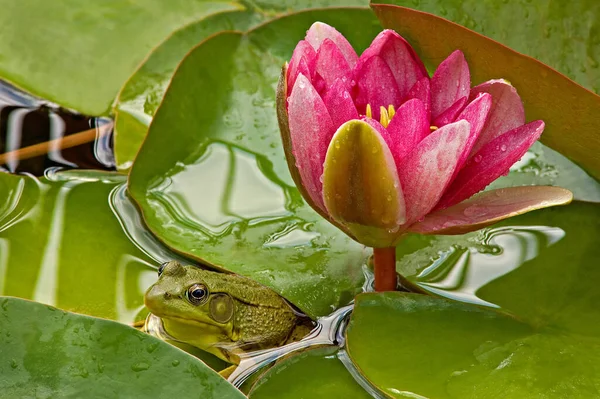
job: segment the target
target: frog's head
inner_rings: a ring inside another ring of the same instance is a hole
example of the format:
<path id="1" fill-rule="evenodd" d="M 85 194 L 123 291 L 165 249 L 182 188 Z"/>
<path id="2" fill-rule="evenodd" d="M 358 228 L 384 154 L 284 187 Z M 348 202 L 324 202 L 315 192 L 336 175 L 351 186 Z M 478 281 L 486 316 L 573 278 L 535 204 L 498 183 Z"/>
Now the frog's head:
<path id="1" fill-rule="evenodd" d="M 207 349 L 217 343 L 231 342 L 235 340 L 233 336 L 233 318 L 235 310 L 235 304 L 230 294 L 222 290 L 223 285 L 222 281 L 225 275 L 200 269 L 194 266 L 183 266 L 174 260 L 160 265 L 158 281 L 148 289 L 143 300 L 150 312 L 162 319 L 166 332 L 178 341 L 186 342 L 198 347 Z"/>

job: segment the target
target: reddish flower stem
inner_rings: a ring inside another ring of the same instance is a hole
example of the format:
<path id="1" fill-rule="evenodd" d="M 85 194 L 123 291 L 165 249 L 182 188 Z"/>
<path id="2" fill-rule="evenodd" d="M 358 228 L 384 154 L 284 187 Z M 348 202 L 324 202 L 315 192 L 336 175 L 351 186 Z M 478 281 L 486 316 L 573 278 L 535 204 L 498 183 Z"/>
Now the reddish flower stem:
<path id="1" fill-rule="evenodd" d="M 391 247 L 387 248 L 374 248 L 374 263 L 375 285 L 375 289 L 377 292 L 392 291 L 396 290 L 397 285 L 396 262 L 396 256 L 395 247 Z"/>

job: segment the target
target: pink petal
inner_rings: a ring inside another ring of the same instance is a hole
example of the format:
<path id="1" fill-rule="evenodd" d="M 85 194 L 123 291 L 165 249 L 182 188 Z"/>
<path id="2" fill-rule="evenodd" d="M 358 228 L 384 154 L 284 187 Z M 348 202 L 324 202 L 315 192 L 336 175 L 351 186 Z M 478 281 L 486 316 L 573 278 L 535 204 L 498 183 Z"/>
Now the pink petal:
<path id="1" fill-rule="evenodd" d="M 457 117 L 464 108 L 468 101 L 468 97 L 464 96 L 458 100 L 443 112 L 439 116 L 433 120 L 433 126 L 440 127 L 458 120 Z"/>
<path id="2" fill-rule="evenodd" d="M 456 176 L 467 160 L 473 146 L 477 141 L 484 126 L 489 116 L 492 103 L 492 98 L 490 94 L 485 93 L 480 95 L 469 104 L 461 113 L 457 118 L 457 120 L 466 120 L 471 126 L 469 138 L 463 150 L 454 176 Z"/>
<path id="3" fill-rule="evenodd" d="M 507 82 L 503 80 L 491 80 L 474 87 L 471 91 L 471 99 L 482 93 L 488 93 L 492 95 L 493 100 L 490 117 L 478 141 L 472 151 L 472 156 L 489 142 L 500 135 L 526 123 L 523 104 L 515 88 Z"/>
<path id="4" fill-rule="evenodd" d="M 288 94 L 289 94 L 294 86 L 295 81 L 299 73 L 301 73 L 310 78 L 315 70 L 316 62 L 316 52 L 308 42 L 302 39 L 297 45 L 289 62 L 287 74 Z"/>
<path id="5" fill-rule="evenodd" d="M 468 66 L 463 53 L 459 50 L 456 50 L 438 66 L 431 80 L 432 104 L 432 119 L 436 119 L 441 114 L 463 97 L 468 97 L 470 90 L 470 74 Z"/>
<path id="6" fill-rule="evenodd" d="M 482 190 L 495 179 L 508 172 L 511 166 L 522 157 L 531 146 L 542 134 L 544 127 L 543 121 L 535 121 L 525 125 L 521 126 L 498 137 L 487 144 L 474 156 L 470 158 L 450 186 L 438 205 L 439 209 L 446 208 L 462 201 Z"/>
<path id="7" fill-rule="evenodd" d="M 425 107 L 427 115 L 427 119 L 431 121 L 431 100 L 430 79 L 426 76 L 418 81 L 410 90 L 407 96 L 407 99 L 415 98 L 421 100 Z"/>
<path id="8" fill-rule="evenodd" d="M 324 79 L 326 88 L 334 84 L 335 80 L 350 76 L 351 69 L 343 55 L 337 46 L 329 39 L 325 39 L 319 48 L 316 60 L 316 72 Z"/>
<path id="9" fill-rule="evenodd" d="M 356 64 L 358 60 L 358 56 L 353 48 L 344 36 L 334 28 L 322 22 L 315 22 L 307 32 L 305 40 L 309 42 L 316 52 L 317 51 L 325 39 L 330 39 L 339 49 L 344 56 L 350 68 L 353 68 Z"/>
<path id="10" fill-rule="evenodd" d="M 421 221 L 411 226 L 409 231 L 422 234 L 462 234 L 482 228 L 504 219 L 522 214 L 534 210 L 552 206 L 568 204 L 572 200 L 573 194 L 569 191 L 560 187 L 540 186 L 523 186 L 498 189 L 485 192 L 478 194 L 472 198 L 446 209 L 429 214 Z"/>
<path id="11" fill-rule="evenodd" d="M 349 92 L 347 89 L 347 83 L 341 79 L 337 79 L 331 87 L 327 91 L 323 99 L 333 123 L 335 129 L 347 121 L 353 119 L 358 119 L 359 116 L 353 101 Z"/>
<path id="12" fill-rule="evenodd" d="M 442 195 L 454 172 L 465 144 L 468 140 L 470 129 L 469 123 L 463 120 L 445 126 L 437 130 L 421 141 L 414 151 L 409 154 L 399 167 L 399 175 L 404 193 L 407 210 L 406 222 L 411 223 L 428 213 L 436 204 Z"/>
<path id="13" fill-rule="evenodd" d="M 427 72 L 422 62 L 408 42 L 393 30 L 384 30 L 375 38 L 369 47 L 363 53 L 360 58 L 367 59 L 374 55 L 378 55 L 386 62 L 393 74 L 399 91 L 400 99 L 406 98 L 411 88 L 423 77 L 428 77 Z"/>
<path id="14" fill-rule="evenodd" d="M 320 96 L 305 76 L 300 74 L 297 78 L 289 99 L 288 113 L 289 117 L 289 127 L 293 154 L 296 160 L 296 165 L 305 188 L 311 198 L 321 209 L 325 210 L 322 195 L 322 184 L 320 180 L 323 173 L 323 165 L 327 149 L 335 130 L 330 116 Z"/>
<path id="15" fill-rule="evenodd" d="M 297 79 L 300 74 L 306 77 L 311 76 L 311 72 L 309 67 L 305 58 L 301 58 L 299 61 L 293 74 L 289 74 L 288 81 L 288 87 L 287 92 L 288 98 L 291 93 Z M 314 81 L 310 83 L 312 84 L 318 83 Z M 288 102 L 287 106 L 290 107 Z M 320 81 L 323 79 L 317 79 Z M 289 73 L 289 68 L 288 71 Z"/>
<path id="16" fill-rule="evenodd" d="M 397 166 L 401 165 L 401 161 L 430 133 L 430 128 L 425 106 L 420 99 L 410 99 L 401 106 L 397 111 L 387 127 L 387 130 L 391 138 L 389 146 Z"/>
<path id="17" fill-rule="evenodd" d="M 386 108 L 390 105 L 398 106 L 401 100 L 397 86 L 393 75 L 389 67 L 381 57 L 377 56 L 373 56 L 365 60 L 361 59 L 356 67 L 355 74 L 357 81 L 355 103 L 360 114 L 365 115 L 367 104 L 370 104 L 372 111 L 372 117 L 378 121 L 380 118 L 380 105 Z"/>

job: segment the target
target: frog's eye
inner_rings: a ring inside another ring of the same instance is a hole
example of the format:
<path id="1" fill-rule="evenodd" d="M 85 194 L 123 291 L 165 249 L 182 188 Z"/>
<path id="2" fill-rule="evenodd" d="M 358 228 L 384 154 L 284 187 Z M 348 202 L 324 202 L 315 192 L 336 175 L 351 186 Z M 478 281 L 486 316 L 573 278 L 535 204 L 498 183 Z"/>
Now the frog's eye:
<path id="1" fill-rule="evenodd" d="M 165 268 L 170 262 L 168 261 L 163 263 L 162 263 L 159 268 L 158 271 L 158 276 L 160 277 L 163 272 Z"/>
<path id="2" fill-rule="evenodd" d="M 188 301 L 194 305 L 199 305 L 206 301 L 209 293 L 207 287 L 201 284 L 195 284 L 188 288 L 186 294 L 186 298 L 187 296 Z"/>

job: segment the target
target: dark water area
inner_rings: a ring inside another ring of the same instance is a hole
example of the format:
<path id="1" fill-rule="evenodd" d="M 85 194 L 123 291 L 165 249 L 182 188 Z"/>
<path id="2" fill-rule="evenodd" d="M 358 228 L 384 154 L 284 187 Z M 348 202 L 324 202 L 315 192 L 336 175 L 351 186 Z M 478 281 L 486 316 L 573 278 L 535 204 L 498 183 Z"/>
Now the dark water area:
<path id="1" fill-rule="evenodd" d="M 111 171 L 116 170 L 113 152 L 113 136 L 112 121 L 108 118 L 101 118 L 82 115 L 59 107 L 54 104 L 33 97 L 0 80 L 0 170 L 15 173 L 27 173 L 41 177 L 46 169 L 57 167 L 70 169 L 76 168 L 106 170 Z"/>

